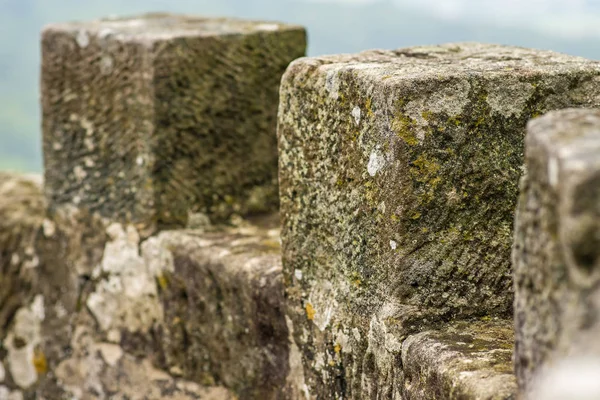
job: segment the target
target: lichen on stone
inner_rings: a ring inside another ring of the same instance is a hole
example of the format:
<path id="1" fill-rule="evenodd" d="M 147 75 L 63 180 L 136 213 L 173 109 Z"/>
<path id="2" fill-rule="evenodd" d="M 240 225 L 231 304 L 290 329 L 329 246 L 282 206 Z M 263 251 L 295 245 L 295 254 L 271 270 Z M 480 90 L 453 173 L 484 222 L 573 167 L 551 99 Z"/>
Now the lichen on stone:
<path id="1" fill-rule="evenodd" d="M 312 395 L 347 397 L 387 397 L 400 384 L 396 376 L 402 369 L 386 339 L 374 339 L 391 335 L 389 343 L 401 342 L 407 335 L 430 327 L 438 328 L 449 319 L 488 316 L 508 317 L 512 310 L 511 252 L 513 219 L 522 169 L 525 126 L 529 118 L 549 110 L 569 106 L 592 107 L 600 106 L 600 63 L 550 52 L 511 47 L 468 43 L 299 59 L 290 65 L 282 81 L 278 128 L 284 274 L 296 341 L 303 354 L 306 377 Z M 356 327 L 362 339 L 351 344 L 352 352 L 334 367 L 324 362 L 320 371 L 313 371 L 317 355 L 334 354 L 336 332 Z M 314 318 L 308 319 L 305 304 L 310 303 L 315 311 Z M 316 296 L 326 284 L 330 287 L 328 296 Z"/>
<path id="2" fill-rule="evenodd" d="M 217 222 L 224 222 L 234 213 L 245 215 L 275 211 L 278 205 L 276 133 L 276 121 L 279 81 L 289 62 L 305 54 L 306 34 L 301 26 L 221 18 L 206 18 L 165 14 L 56 24 L 45 27 L 42 34 L 42 103 L 46 186 L 45 193 L 52 209 L 72 204 L 89 209 L 124 225 L 133 224 L 143 238 L 159 230 L 187 226 L 189 214 L 204 213 Z"/>

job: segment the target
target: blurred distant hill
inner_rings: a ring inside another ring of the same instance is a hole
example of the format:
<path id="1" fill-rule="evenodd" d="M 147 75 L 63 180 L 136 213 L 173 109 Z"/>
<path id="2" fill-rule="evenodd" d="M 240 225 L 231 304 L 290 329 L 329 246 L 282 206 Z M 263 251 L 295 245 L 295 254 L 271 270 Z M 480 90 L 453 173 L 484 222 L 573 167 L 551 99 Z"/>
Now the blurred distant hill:
<path id="1" fill-rule="evenodd" d="M 523 23 L 520 28 L 495 27 L 488 19 L 484 22 L 475 17 L 460 22 L 441 19 L 425 8 L 415 8 L 394 4 L 389 1 L 353 2 L 322 2 L 294 0 L 84 0 L 0 0 L 0 169 L 12 169 L 28 171 L 41 171 L 40 123 L 38 102 L 39 64 L 39 33 L 44 24 L 58 21 L 91 19 L 111 15 L 129 15 L 153 11 L 181 12 L 213 16 L 230 16 L 283 21 L 307 26 L 309 34 L 309 55 L 360 51 L 371 48 L 395 48 L 421 44 L 431 44 L 458 41 L 477 41 L 509 44 L 548 49 L 600 60 L 600 48 L 597 37 L 567 38 L 530 29 Z"/>

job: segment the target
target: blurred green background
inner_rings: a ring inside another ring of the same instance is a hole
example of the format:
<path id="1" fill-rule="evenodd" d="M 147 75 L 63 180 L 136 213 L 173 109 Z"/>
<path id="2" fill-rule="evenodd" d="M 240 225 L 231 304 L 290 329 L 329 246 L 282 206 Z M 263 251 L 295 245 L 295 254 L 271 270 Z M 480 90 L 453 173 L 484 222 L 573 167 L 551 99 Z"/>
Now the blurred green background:
<path id="1" fill-rule="evenodd" d="M 526 46 L 553 50 L 600 60 L 600 35 L 599 2 L 587 0 L 360 0 L 317 1 L 311 0 L 32 0 L 0 0 L 0 168 L 24 171 L 42 171 L 39 106 L 39 32 L 46 23 L 73 20 L 83 20 L 113 15 L 129 15 L 153 11 L 181 12 L 213 16 L 230 16 L 272 20 L 301 24 L 309 28 L 309 55 L 352 52 L 373 48 L 395 48 L 423 44 L 432 44 L 457 41 L 476 41 Z"/>

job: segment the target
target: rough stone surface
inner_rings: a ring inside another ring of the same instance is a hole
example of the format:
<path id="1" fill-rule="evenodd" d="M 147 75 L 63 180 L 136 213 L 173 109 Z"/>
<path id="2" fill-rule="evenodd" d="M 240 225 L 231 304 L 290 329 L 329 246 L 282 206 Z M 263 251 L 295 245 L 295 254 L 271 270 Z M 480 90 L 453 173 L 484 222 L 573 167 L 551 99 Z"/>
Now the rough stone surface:
<path id="1" fill-rule="evenodd" d="M 439 331 L 428 331 L 409 336 L 402 344 L 403 384 L 396 388 L 394 393 L 390 393 L 388 397 L 409 400 L 455 399 L 498 400 L 514 399 L 516 395 L 516 382 L 513 372 L 512 358 L 513 350 L 513 331 L 512 322 L 508 320 L 496 320 L 492 321 L 466 321 L 450 325 Z"/>
<path id="2" fill-rule="evenodd" d="M 277 185 L 276 116 L 280 78 L 290 62 L 305 53 L 306 40 L 304 28 L 274 23 L 155 14 L 134 18 L 48 25 L 42 33 L 42 83 L 43 141 L 46 185 L 45 191 L 51 207 L 73 204 L 125 224 L 133 223 L 143 238 L 158 229 L 185 226 L 190 213 L 201 211 L 216 219 L 226 218 L 232 213 L 244 214 L 277 209 Z"/>
<path id="3" fill-rule="evenodd" d="M 66 209 L 58 213 L 47 213 L 41 187 L 41 177 L 2 174 L 0 178 L 1 195 L 0 212 L 2 219 L 2 241 L 0 251 L 3 269 L 0 284 L 3 297 L 0 306 L 2 317 L 0 329 L 0 359 L 4 368 L 3 387 L 10 395 L 32 398 L 58 359 L 66 350 L 69 339 L 72 319 L 80 305 L 78 301 L 86 274 L 78 275 L 77 271 L 84 265 L 93 265 L 99 254 L 95 249 L 104 244 L 104 236 L 101 222 Z"/>
<path id="4" fill-rule="evenodd" d="M 475 44 L 454 44 L 439 46 L 300 59 L 291 64 L 282 80 L 278 128 L 284 276 L 296 341 L 302 353 L 305 375 L 311 394 L 325 397 L 374 398 L 398 385 L 398 374 L 386 374 L 391 369 L 401 370 L 400 345 L 407 335 L 430 327 L 437 328 L 449 318 L 493 315 L 510 316 L 513 297 L 510 264 L 513 219 L 522 167 L 525 126 L 528 119 L 552 109 L 574 106 L 590 107 L 600 105 L 600 64 L 579 58 L 528 49 Z M 391 341 L 376 351 L 371 339 L 376 329 Z"/>
<path id="5" fill-rule="evenodd" d="M 204 382 L 192 382 L 160 370 L 162 347 L 156 336 L 164 319 L 159 293 L 163 273 L 160 263 L 148 262 L 140 256 L 140 237 L 134 227 L 112 223 L 82 210 L 67 207 L 47 213 L 41 187 L 41 179 L 0 173 L 0 212 L 2 227 L 0 248 L 2 271 L 0 286 L 3 295 L 0 307 L 3 317 L 0 333 L 0 395 L 10 399 L 132 399 L 155 398 L 180 399 L 221 399 L 236 398 L 233 393 L 222 387 L 205 387 Z"/>
<path id="6" fill-rule="evenodd" d="M 265 399 L 296 398 L 303 388 L 301 376 L 297 376 L 299 358 L 290 353 L 290 335 L 284 314 L 284 298 L 277 218 L 270 218 L 253 224 L 245 224 L 237 228 L 221 228 L 209 230 L 199 234 L 192 231 L 166 231 L 146 241 L 143 246 L 143 256 L 151 265 L 160 263 L 163 273 L 159 279 L 164 318 L 160 333 L 165 366 L 170 371 L 195 381 L 210 384 L 216 383 L 231 388 L 243 399 Z"/>
<path id="7" fill-rule="evenodd" d="M 71 345 L 71 354 L 59 364 L 54 372 L 57 379 L 60 383 L 63 398 L 74 398 L 83 400 L 92 399 L 117 399 L 121 400 L 136 399 L 200 400 L 232 400 L 236 398 L 233 393 L 221 387 L 203 387 L 196 383 L 173 377 L 167 373 L 156 368 L 152 364 L 150 359 L 140 358 L 124 352 L 118 344 L 99 342 L 95 342 L 95 333 L 79 325 L 74 333 Z"/>
<path id="8" fill-rule="evenodd" d="M 570 109 L 551 113 L 530 122 L 526 139 L 526 164 L 527 172 L 522 181 L 516 223 L 513 255 L 515 294 L 515 328 L 516 334 L 515 364 L 519 385 L 528 392 L 537 374 L 546 374 L 546 370 L 568 356 L 600 356 L 598 313 L 600 308 L 600 203 L 600 111 Z"/>
<path id="9" fill-rule="evenodd" d="M 36 269 L 39 265 L 39 261 L 34 253 L 34 247 L 39 228 L 42 224 L 45 214 L 45 203 L 41 193 L 40 177 L 33 177 L 4 173 L 0 173 L 0 338 L 4 338 L 9 323 L 19 308 L 33 299 L 32 288 L 37 280 Z"/>

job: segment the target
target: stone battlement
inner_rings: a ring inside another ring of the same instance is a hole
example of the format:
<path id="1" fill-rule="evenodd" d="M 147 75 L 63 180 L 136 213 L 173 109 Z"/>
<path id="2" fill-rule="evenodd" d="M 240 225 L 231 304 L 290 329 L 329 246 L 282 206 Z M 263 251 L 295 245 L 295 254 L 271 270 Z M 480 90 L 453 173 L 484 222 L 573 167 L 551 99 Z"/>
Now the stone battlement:
<path id="1" fill-rule="evenodd" d="M 596 349 L 600 213 L 597 189 L 600 134 L 600 104 L 600 63 L 546 51 L 473 43 L 464 43 L 305 58 L 306 34 L 302 27 L 270 22 L 153 14 L 138 17 L 51 25 L 42 32 L 42 90 L 44 179 L 0 173 L 0 399 L 551 399 L 579 395 L 560 386 L 568 356 L 600 356 Z"/>

